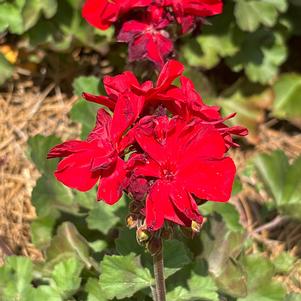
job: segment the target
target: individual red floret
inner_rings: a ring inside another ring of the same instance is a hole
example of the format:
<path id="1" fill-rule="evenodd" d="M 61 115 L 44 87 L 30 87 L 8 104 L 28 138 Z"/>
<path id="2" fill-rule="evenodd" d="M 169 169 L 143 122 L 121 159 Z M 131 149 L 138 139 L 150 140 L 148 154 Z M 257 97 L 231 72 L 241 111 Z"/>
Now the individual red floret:
<path id="1" fill-rule="evenodd" d="M 184 226 L 191 226 L 192 221 L 202 223 L 202 217 L 198 210 L 195 198 L 221 202 L 229 201 L 236 169 L 232 159 L 224 156 L 226 149 L 224 140 L 213 126 L 203 124 L 196 119 L 188 123 L 180 117 L 170 119 L 166 116 L 157 118 L 146 117 L 140 121 L 136 131 L 136 139 L 145 154 L 141 155 L 134 155 L 128 164 L 134 165 L 133 170 L 135 176 L 151 179 L 153 183 L 146 200 L 146 223 L 149 230 L 159 230 L 163 225 L 165 219 Z"/>

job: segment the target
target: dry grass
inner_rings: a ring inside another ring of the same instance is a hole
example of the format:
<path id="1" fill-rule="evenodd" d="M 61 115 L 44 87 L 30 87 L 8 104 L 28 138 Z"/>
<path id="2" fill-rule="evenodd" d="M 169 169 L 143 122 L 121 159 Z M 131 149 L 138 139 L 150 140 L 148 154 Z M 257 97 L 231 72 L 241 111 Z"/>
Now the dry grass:
<path id="1" fill-rule="evenodd" d="M 50 135 L 55 133 L 61 136 L 70 137 L 74 131 L 74 126 L 70 127 L 70 122 L 66 116 L 75 100 L 75 98 L 69 99 L 61 93 L 59 89 L 52 84 L 47 87 L 44 91 L 40 92 L 38 88 L 33 86 L 32 81 L 19 83 L 10 87 L 10 92 L 0 95 L 0 197 L 0 261 L 1 255 L 20 254 L 29 256 L 35 259 L 40 258 L 40 254 L 30 242 L 30 235 L 29 231 L 30 223 L 35 217 L 35 212 L 30 200 L 31 192 L 39 175 L 38 172 L 26 156 L 27 142 L 29 138 L 38 134 Z"/>

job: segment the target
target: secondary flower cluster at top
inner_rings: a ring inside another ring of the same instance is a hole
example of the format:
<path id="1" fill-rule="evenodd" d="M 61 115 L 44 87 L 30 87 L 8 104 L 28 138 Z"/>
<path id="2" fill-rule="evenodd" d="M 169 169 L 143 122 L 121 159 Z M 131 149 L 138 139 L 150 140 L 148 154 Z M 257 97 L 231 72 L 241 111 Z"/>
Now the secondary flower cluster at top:
<path id="1" fill-rule="evenodd" d="M 115 25 L 118 42 L 125 42 L 129 44 L 129 62 L 146 59 L 155 63 L 158 68 L 162 68 L 166 58 L 172 55 L 174 48 L 173 41 L 180 34 L 176 24 L 180 25 L 182 35 L 191 30 L 201 23 L 204 17 L 221 14 L 223 5 L 222 0 L 87 0 L 83 8 L 83 17 L 92 25 L 103 30 L 107 29 L 113 24 Z"/>
<path id="2" fill-rule="evenodd" d="M 191 81 L 182 75 L 184 68 L 182 64 L 174 60 L 169 60 L 164 66 L 155 84 L 149 80 L 140 84 L 134 74 L 128 71 L 114 77 L 106 76 L 103 83 L 108 96 L 96 96 L 85 93 L 83 98 L 106 107 L 98 109 L 96 125 L 85 141 L 72 140 L 56 146 L 48 153 L 48 158 L 63 157 L 55 173 L 56 178 L 69 187 L 85 192 L 98 183 L 97 199 L 112 205 L 118 201 L 125 191 L 133 200 L 131 205 L 132 221 L 145 225 L 149 231 L 155 231 L 163 227 L 166 221 L 189 227 L 194 223 L 201 224 L 202 218 L 197 205 L 205 200 L 224 202 L 230 198 L 235 172 L 235 166 L 231 158 L 225 155 L 229 148 L 236 145 L 231 135 L 247 135 L 247 129 L 238 126 L 228 127 L 224 122 L 235 114 L 222 119 L 219 107 L 205 105 Z M 109 14 L 106 22 L 112 22 L 116 16 Z M 173 84 L 176 79 L 180 81 L 179 85 Z M 144 1 L 130 1 L 138 4 Z"/>

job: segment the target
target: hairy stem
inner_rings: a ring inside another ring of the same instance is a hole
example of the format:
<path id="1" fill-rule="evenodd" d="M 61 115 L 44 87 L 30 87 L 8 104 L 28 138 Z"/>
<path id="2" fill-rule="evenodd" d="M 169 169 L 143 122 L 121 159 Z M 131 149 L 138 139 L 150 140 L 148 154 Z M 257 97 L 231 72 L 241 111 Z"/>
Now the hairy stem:
<path id="1" fill-rule="evenodd" d="M 166 292 L 165 283 L 164 270 L 163 253 L 162 249 L 160 252 L 153 256 L 153 262 L 155 279 L 156 287 L 156 297 L 155 301 L 166 301 Z"/>

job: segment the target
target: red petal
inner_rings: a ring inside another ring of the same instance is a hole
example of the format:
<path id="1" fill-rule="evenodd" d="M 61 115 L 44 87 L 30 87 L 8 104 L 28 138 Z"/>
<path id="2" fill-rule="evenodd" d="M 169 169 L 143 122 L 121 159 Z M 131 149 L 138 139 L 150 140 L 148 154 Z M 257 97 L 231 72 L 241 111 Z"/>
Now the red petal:
<path id="1" fill-rule="evenodd" d="M 118 159 L 116 163 L 116 166 L 110 170 L 103 173 L 99 183 L 98 192 L 97 196 L 98 200 L 103 200 L 108 204 L 112 205 L 114 204 L 121 198 L 123 189 L 124 189 L 124 184 L 126 177 L 126 173 L 125 164 L 123 160 L 119 158 Z"/>
<path id="2" fill-rule="evenodd" d="M 180 145 L 178 148 L 178 156 L 177 158 L 179 163 L 184 165 L 198 158 L 222 158 L 226 150 L 224 139 L 222 137 L 214 127 L 210 125 L 204 125 L 200 123 L 196 120 L 196 122 L 189 125 L 182 132 L 179 137 L 179 141 L 174 142 Z M 176 147 L 176 145 L 173 146 Z"/>
<path id="3" fill-rule="evenodd" d="M 136 140 L 139 144 L 142 149 L 153 159 L 159 162 L 167 157 L 166 156 L 165 145 L 160 144 L 155 138 L 153 134 L 153 130 L 148 136 L 144 129 L 138 128 L 136 132 Z"/>
<path id="4" fill-rule="evenodd" d="M 126 13 L 131 10 L 137 7 L 142 7 L 147 6 L 151 4 L 152 0 L 108 0 L 86 0 L 82 12 L 83 17 L 92 25 L 96 27 L 104 30 L 108 28 L 112 23 L 116 22 L 119 16 Z"/>
<path id="5" fill-rule="evenodd" d="M 132 20 L 124 23 L 123 23 L 122 27 L 118 35 L 117 40 L 117 41 L 122 42 L 132 42 L 136 35 L 139 34 L 139 35 L 145 31 L 149 25 L 149 24 L 144 23 Z"/>
<path id="6" fill-rule="evenodd" d="M 146 55 L 144 56 L 157 65 L 158 65 L 161 69 L 164 63 L 164 55 L 163 50 L 161 53 L 161 46 L 159 43 L 161 42 L 156 41 L 156 35 L 150 34 L 144 37 L 147 38 L 147 42 L 145 52 L 146 50 Z"/>
<path id="7" fill-rule="evenodd" d="M 163 64 L 166 57 L 167 56 L 172 52 L 173 48 L 173 44 L 171 40 L 165 37 L 162 34 L 158 33 L 154 33 L 156 34 L 151 34 L 149 37 L 149 41 L 147 45 L 147 58 L 148 58 L 156 64 L 161 67 Z"/>
<path id="8" fill-rule="evenodd" d="M 105 88 L 106 91 L 110 98 L 115 99 L 116 99 L 122 94 L 126 92 L 130 92 L 131 85 L 139 85 L 139 83 L 136 77 L 132 72 L 128 71 L 124 72 L 124 73 L 117 75 L 113 77 L 109 76 L 105 76 L 103 81 Z"/>
<path id="9" fill-rule="evenodd" d="M 112 23 L 116 21 L 118 15 L 120 10 L 120 6 L 114 2 L 108 1 L 90 0 L 86 0 L 85 4 L 84 4 L 82 12 L 82 16 L 93 26 L 94 26 L 103 30 L 107 29 Z"/>
<path id="10" fill-rule="evenodd" d="M 154 231 L 158 230 L 163 226 L 164 222 L 164 215 L 165 211 L 170 211 L 171 204 L 169 198 L 169 190 L 162 186 L 161 181 L 157 181 L 152 187 L 148 196 L 146 200 L 146 224 L 149 230 Z"/>
<path id="11" fill-rule="evenodd" d="M 91 189 L 95 185 L 99 178 L 99 174 L 91 171 L 91 162 L 93 157 L 91 152 L 82 152 L 78 153 L 75 153 L 62 160 L 58 165 L 58 167 L 55 173 L 56 178 L 65 185 L 71 188 L 77 189 L 80 191 L 87 191 Z"/>
<path id="12" fill-rule="evenodd" d="M 129 170 L 133 171 L 135 176 L 137 177 L 142 176 L 147 177 L 151 177 L 160 178 L 160 167 L 157 163 L 157 162 L 141 154 L 133 154 L 127 162 L 127 170 Z"/>
<path id="13" fill-rule="evenodd" d="M 173 185 L 173 189 L 171 191 L 171 198 L 175 206 L 181 212 L 186 216 L 189 221 L 195 221 L 202 224 L 203 218 L 199 212 L 195 201 L 183 188 L 180 183 L 175 182 Z M 186 225 L 189 226 L 191 225 Z"/>
<path id="14" fill-rule="evenodd" d="M 129 45 L 129 60 L 130 62 L 142 60 L 147 58 L 147 49 L 148 39 L 148 35 L 141 33 L 141 34 L 136 36 L 136 38 L 132 40 L 132 41 Z M 132 86 L 136 86 L 140 87 L 138 85 L 134 85 Z"/>
<path id="15" fill-rule="evenodd" d="M 111 133 L 113 141 L 118 141 L 122 136 L 125 131 L 135 122 L 142 110 L 144 102 L 144 96 L 138 96 L 132 93 L 124 95 L 120 96 L 116 105 L 113 118 L 112 123 Z"/>
<path id="16" fill-rule="evenodd" d="M 223 4 L 222 0 L 204 0 L 200 1 L 190 0 L 184 0 L 184 10 L 186 14 L 192 14 L 194 15 L 203 17 L 210 16 L 222 13 L 223 5 Z"/>
<path id="17" fill-rule="evenodd" d="M 174 185 L 168 182 L 158 180 L 151 189 L 146 201 L 146 222 L 147 226 L 150 231 L 155 231 L 159 229 L 163 226 L 164 219 L 168 220 L 180 225 L 184 226 L 188 226 L 191 224 L 191 220 L 188 219 L 185 214 L 178 210 L 171 200 L 171 196 L 173 193 Z M 201 217 L 197 219 L 201 222 Z"/>
<path id="18" fill-rule="evenodd" d="M 228 201 L 231 195 L 232 187 L 236 170 L 233 160 L 230 158 L 225 158 L 221 159 L 202 159 L 191 161 L 191 164 L 181 168 L 177 176 L 177 181 L 182 184 L 186 191 L 188 191 L 194 194 L 199 198 L 213 201 L 224 202 Z"/>
<path id="19" fill-rule="evenodd" d="M 175 60 L 169 60 L 164 66 L 159 76 L 157 81 L 156 90 L 157 92 L 167 90 L 165 89 L 169 88 L 173 81 L 177 78 L 182 74 L 184 70 L 184 65 L 179 62 Z"/>
<path id="20" fill-rule="evenodd" d="M 57 145 L 50 150 L 47 156 L 47 159 L 56 158 L 60 158 L 68 156 L 74 153 L 81 152 L 85 151 L 90 149 L 90 144 L 84 141 L 74 140 L 70 140 L 58 145 Z"/>
<path id="21" fill-rule="evenodd" d="M 124 151 L 126 149 L 131 146 L 135 143 L 135 138 L 136 128 L 135 126 L 129 130 L 121 140 L 118 145 L 118 149 L 117 150 L 119 153 Z"/>
<path id="22" fill-rule="evenodd" d="M 160 170 L 160 166 L 154 160 L 150 159 L 146 159 L 146 162 L 142 165 L 137 164 L 134 169 L 134 174 L 137 176 L 152 177 L 156 178 L 160 178 L 161 175 Z"/>
<path id="23" fill-rule="evenodd" d="M 109 113 L 108 113 L 103 109 L 99 109 L 97 113 L 96 121 L 96 125 L 94 129 L 92 130 L 87 139 L 88 143 L 92 141 L 97 140 L 97 144 L 99 147 L 102 146 L 108 146 L 112 143 L 110 143 L 111 139 L 111 134 L 110 130 L 112 121 L 112 118 Z"/>
<path id="24" fill-rule="evenodd" d="M 183 16 L 181 19 L 181 17 L 178 19 L 180 24 L 181 24 L 182 28 L 182 33 L 185 33 L 189 31 L 189 30 L 194 28 L 196 24 L 196 18 L 192 16 L 188 15 L 189 16 Z"/>
<path id="25" fill-rule="evenodd" d="M 117 156 L 117 155 L 116 151 L 112 149 L 113 150 L 106 150 L 106 152 L 104 154 L 98 153 L 97 152 L 93 158 L 91 165 L 91 169 L 93 172 L 100 171 L 108 169 L 112 166 L 112 164 L 116 162 Z"/>
<path id="26" fill-rule="evenodd" d="M 103 105 L 107 107 L 111 110 L 114 110 L 116 102 L 117 101 L 114 101 L 108 97 L 106 96 L 96 96 L 85 92 L 85 93 L 82 94 L 82 97 L 88 101 L 96 103 Z"/>

